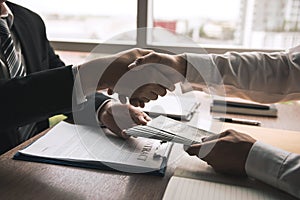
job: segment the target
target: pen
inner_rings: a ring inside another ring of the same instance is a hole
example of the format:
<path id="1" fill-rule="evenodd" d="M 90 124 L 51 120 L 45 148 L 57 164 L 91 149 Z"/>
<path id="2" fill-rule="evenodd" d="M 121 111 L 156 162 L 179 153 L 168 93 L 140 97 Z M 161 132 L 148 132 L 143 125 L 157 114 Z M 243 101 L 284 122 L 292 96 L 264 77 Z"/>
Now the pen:
<path id="1" fill-rule="evenodd" d="M 234 123 L 249 125 L 260 126 L 261 124 L 261 122 L 254 120 L 243 119 L 237 118 L 232 118 L 218 117 L 214 117 L 214 119 L 225 122 Z"/>

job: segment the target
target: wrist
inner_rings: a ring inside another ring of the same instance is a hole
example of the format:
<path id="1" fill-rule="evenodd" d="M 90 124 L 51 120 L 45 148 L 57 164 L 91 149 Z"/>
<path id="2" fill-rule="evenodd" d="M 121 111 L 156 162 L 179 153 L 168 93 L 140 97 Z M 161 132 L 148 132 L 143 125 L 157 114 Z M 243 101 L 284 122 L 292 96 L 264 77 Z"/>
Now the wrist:
<path id="1" fill-rule="evenodd" d="M 110 59 L 106 58 L 100 58 L 98 59 L 92 60 L 87 62 L 80 65 L 78 65 L 78 70 L 80 75 L 80 79 L 82 84 L 82 88 L 85 95 L 87 96 L 91 94 L 97 92 L 95 91 L 100 90 L 108 88 L 109 83 L 108 83 L 104 74 L 110 63 Z"/>
<path id="2" fill-rule="evenodd" d="M 111 99 L 109 101 L 108 99 L 106 103 L 105 101 L 103 105 L 102 104 L 98 111 L 98 119 L 99 123 L 102 123 L 102 117 L 104 113 L 108 111 L 108 110 L 112 105 L 113 103 Z"/>
<path id="3" fill-rule="evenodd" d="M 92 93 L 93 90 L 92 77 L 89 78 L 90 74 L 92 74 L 92 70 L 88 63 L 83 63 L 85 64 L 78 65 L 78 69 L 81 82 L 82 86 L 83 93 L 87 96 Z"/>
<path id="4" fill-rule="evenodd" d="M 187 61 L 186 54 L 178 54 L 176 55 L 175 56 L 176 62 L 177 64 L 176 69 L 181 75 L 185 77 L 186 76 L 187 66 Z"/>

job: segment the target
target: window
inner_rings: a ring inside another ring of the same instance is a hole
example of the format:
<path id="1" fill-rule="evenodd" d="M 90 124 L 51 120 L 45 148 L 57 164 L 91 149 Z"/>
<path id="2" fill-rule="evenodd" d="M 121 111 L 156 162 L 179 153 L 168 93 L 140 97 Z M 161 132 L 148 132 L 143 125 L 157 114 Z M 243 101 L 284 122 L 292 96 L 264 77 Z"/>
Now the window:
<path id="1" fill-rule="evenodd" d="M 78 0 L 47 0 L 43 1 L 37 0 L 26 0 L 25 2 L 20 0 L 13 0 L 17 3 L 31 9 L 41 15 L 46 24 L 48 37 L 51 40 L 85 42 L 103 42 L 112 38 L 116 41 L 122 42 L 126 42 L 134 44 L 137 38 L 130 36 L 121 38 L 117 36 L 121 33 L 136 29 L 137 5 L 137 1 L 133 0 L 88 0 L 84 1 Z"/>
<path id="2" fill-rule="evenodd" d="M 179 34 L 184 37 L 177 37 L 176 43 L 188 43 L 192 39 L 195 43 L 211 45 L 209 44 L 218 45 L 241 45 L 240 37 L 238 34 L 240 30 L 241 19 L 239 10 L 241 1 L 239 0 L 211 0 L 207 1 L 201 0 L 191 0 L 187 1 L 177 0 L 153 0 L 153 10 L 152 25 L 153 27 L 152 42 L 157 43 L 163 42 L 167 38 L 172 38 Z M 164 28 L 160 31 L 159 27 Z M 166 34 L 166 38 L 162 37 Z"/>
<path id="3" fill-rule="evenodd" d="M 113 53 L 136 46 L 143 47 L 156 48 L 167 46 L 181 52 L 186 51 L 199 52 L 199 47 L 204 47 L 210 52 L 221 53 L 233 49 L 238 51 L 251 50 L 272 50 L 288 48 L 300 44 L 300 0 L 185 0 L 109 0 L 91 0 L 81 1 L 53 0 L 49 1 L 31 0 L 24 1 L 18 0 L 13 1 L 31 9 L 40 14 L 45 21 L 49 38 L 56 49 L 65 50 L 89 51 L 96 45 L 100 43 L 104 44 L 103 53 Z M 137 31 L 137 28 L 148 27 L 149 31 Z"/>
<path id="4" fill-rule="evenodd" d="M 300 0 L 208 0 L 191 0 L 187 1 L 177 0 L 153 0 L 153 19 L 152 24 L 155 30 L 156 27 L 162 27 L 165 34 L 169 34 L 169 38 L 176 33 L 182 34 L 197 43 L 208 45 L 212 44 L 225 46 L 232 45 L 242 48 L 257 48 L 262 49 L 266 48 L 271 49 L 288 48 L 300 44 Z M 152 42 L 161 42 L 165 38 L 161 38 L 162 30 L 159 34 L 152 34 Z M 185 42 L 185 38 L 181 38 L 176 41 L 178 43 Z"/>

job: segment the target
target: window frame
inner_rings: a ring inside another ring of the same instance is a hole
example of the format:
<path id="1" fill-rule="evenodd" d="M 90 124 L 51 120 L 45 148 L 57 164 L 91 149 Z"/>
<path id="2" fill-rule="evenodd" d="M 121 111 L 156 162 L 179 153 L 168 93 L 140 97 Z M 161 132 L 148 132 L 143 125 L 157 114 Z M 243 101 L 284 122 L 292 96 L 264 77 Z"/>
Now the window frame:
<path id="1" fill-rule="evenodd" d="M 152 33 L 146 29 L 142 29 L 150 26 L 148 26 L 153 18 L 152 16 L 153 0 L 137 0 L 137 33 L 136 44 L 132 45 L 128 44 L 102 43 L 100 44 L 96 42 L 69 41 L 55 40 L 51 40 L 50 42 L 54 49 L 62 51 L 71 51 L 86 52 L 90 52 L 97 46 L 101 45 L 104 48 L 99 48 L 99 53 L 108 54 L 113 54 L 127 49 L 134 48 L 163 49 L 167 49 L 172 52 L 185 52 L 196 53 L 203 52 L 203 49 L 205 49 L 207 53 L 212 53 L 221 54 L 230 51 L 242 52 L 249 51 L 262 51 L 267 52 L 282 51 L 282 49 L 262 49 L 244 48 L 240 48 L 236 46 L 230 46 L 218 47 L 215 45 L 202 45 L 198 47 L 180 46 L 165 46 L 152 44 L 148 41 L 150 37 L 147 36 Z"/>

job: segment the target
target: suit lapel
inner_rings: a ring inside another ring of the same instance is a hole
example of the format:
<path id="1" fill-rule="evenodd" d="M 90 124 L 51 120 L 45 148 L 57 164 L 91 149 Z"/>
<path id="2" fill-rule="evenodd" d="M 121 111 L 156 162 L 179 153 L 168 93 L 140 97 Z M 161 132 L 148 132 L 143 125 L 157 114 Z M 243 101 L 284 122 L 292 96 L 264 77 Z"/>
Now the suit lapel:
<path id="1" fill-rule="evenodd" d="M 21 44 L 22 54 L 24 56 L 26 68 L 29 73 L 36 71 L 37 70 L 32 67 L 35 66 L 34 57 L 37 53 L 35 48 L 33 44 L 34 44 L 34 40 L 32 35 L 30 32 L 30 28 L 31 26 L 29 21 L 24 20 L 24 17 L 20 16 L 17 11 L 17 10 L 13 9 L 15 8 L 9 4 L 9 6 L 13 13 L 14 17 L 13 27 L 12 28 Z"/>

